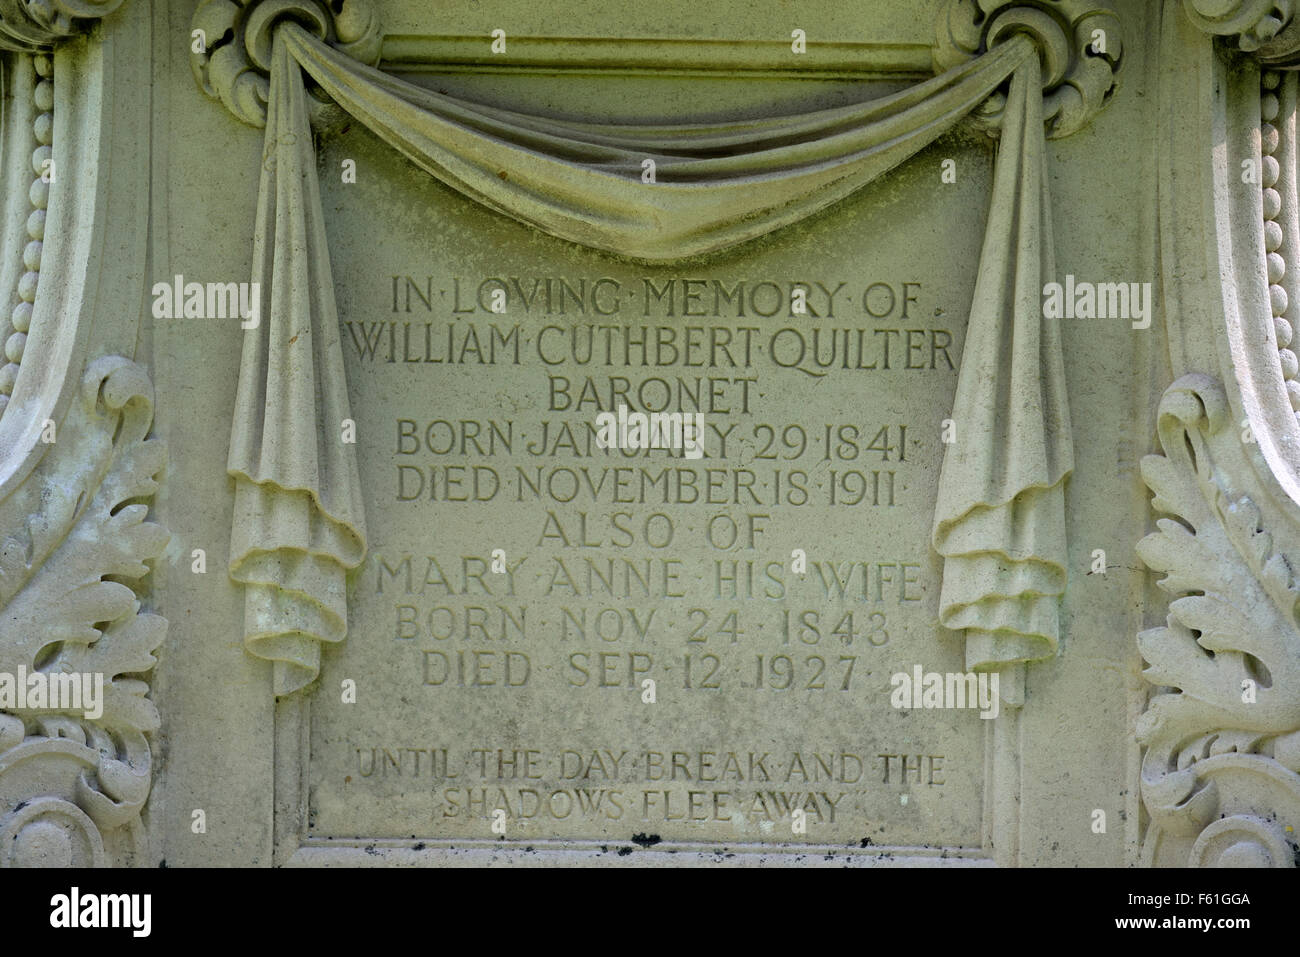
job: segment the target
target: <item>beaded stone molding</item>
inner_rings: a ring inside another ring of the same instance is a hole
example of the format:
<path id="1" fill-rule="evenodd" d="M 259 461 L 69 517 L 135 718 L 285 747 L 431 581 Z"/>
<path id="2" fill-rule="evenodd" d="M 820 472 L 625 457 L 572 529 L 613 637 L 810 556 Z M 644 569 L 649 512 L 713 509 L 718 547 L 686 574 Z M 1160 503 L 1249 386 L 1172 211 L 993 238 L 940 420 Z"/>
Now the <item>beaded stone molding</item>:
<path id="1" fill-rule="evenodd" d="M 1281 177 L 1279 116 L 1284 85 L 1283 73 L 1273 70 L 1263 70 L 1261 74 L 1260 171 L 1262 194 L 1262 205 L 1269 301 L 1278 351 L 1278 357 L 1290 407 L 1300 419 L 1300 360 L 1292 349 L 1294 326 L 1289 296 L 1284 286 L 1288 265 L 1284 257 L 1283 198 L 1278 188 Z M 1296 77 L 1292 73 L 1285 81 L 1285 91 L 1294 111 Z"/>
<path id="2" fill-rule="evenodd" d="M 33 123 L 33 132 L 36 145 L 31 162 L 34 178 L 28 191 L 32 210 L 27 222 L 28 242 L 22 253 L 24 271 L 18 280 L 16 294 L 18 300 L 8 320 L 0 319 L 0 335 L 4 340 L 5 363 L 0 369 L 0 414 L 5 409 L 13 392 L 24 353 L 38 287 L 46 215 L 50 186 L 55 180 L 53 156 L 53 115 L 54 99 L 52 58 L 46 54 L 38 54 L 29 58 L 18 58 L 15 69 L 34 69 L 36 81 L 31 92 L 36 114 Z"/>

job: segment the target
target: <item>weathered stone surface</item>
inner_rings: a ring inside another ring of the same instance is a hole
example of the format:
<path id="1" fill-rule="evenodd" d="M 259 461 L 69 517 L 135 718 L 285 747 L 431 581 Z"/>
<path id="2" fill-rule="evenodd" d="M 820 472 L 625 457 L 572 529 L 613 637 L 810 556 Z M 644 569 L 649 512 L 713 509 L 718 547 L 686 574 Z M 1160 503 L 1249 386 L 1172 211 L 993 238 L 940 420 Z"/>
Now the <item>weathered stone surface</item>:
<path id="1" fill-rule="evenodd" d="M 103 714 L 0 698 L 0 864 L 270 865 L 625 862 L 1075 865 L 1292 865 L 1300 767 L 1293 556 L 1300 555 L 1300 366 L 1291 350 L 1298 236 L 1294 73 L 1290 4 L 972 0 L 734 6 L 481 2 L 437 12 L 411 0 L 128 2 L 13 32 L 3 69 L 16 106 L 7 111 L 2 283 L 11 299 L 0 380 L 0 601 L 23 629 L 0 628 L 0 669 L 104 675 Z M 698 446 L 648 450 L 618 431 L 621 413 L 685 415 Z"/>

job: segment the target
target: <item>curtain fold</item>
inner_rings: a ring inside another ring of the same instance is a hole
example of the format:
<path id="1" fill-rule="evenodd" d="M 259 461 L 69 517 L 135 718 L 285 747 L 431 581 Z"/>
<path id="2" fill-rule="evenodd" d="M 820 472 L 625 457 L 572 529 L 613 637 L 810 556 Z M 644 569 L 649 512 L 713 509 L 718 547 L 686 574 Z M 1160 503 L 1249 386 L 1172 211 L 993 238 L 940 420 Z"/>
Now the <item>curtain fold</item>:
<path id="1" fill-rule="evenodd" d="M 303 74 L 290 55 L 282 28 L 276 35 L 271 65 L 270 94 L 255 230 L 253 277 L 259 310 L 259 325 L 245 332 L 227 469 L 236 484 L 231 549 L 231 577 L 245 586 L 245 646 L 250 653 L 273 661 L 275 694 L 285 696 L 305 686 L 318 675 L 321 643 L 342 641 L 347 631 L 346 572 L 360 564 L 365 552 L 364 510 L 353 446 L 343 442 L 344 424 L 350 414 L 333 286 Z"/>
<path id="2" fill-rule="evenodd" d="M 275 27 L 254 255 L 254 281 L 260 284 L 261 326 L 246 332 L 228 467 L 236 486 L 231 575 L 246 586 L 246 646 L 252 654 L 275 661 L 275 693 L 288 695 L 313 681 L 319 671 L 321 643 L 343 640 L 347 629 L 346 574 L 365 558 L 365 526 L 354 448 L 340 440 L 348 400 L 303 73 L 352 116 L 433 176 L 490 208 L 558 237 L 632 258 L 662 262 L 724 249 L 812 215 L 881 176 L 952 128 L 1010 78 L 988 222 L 953 410 L 959 434 L 944 456 L 932 544 L 945 561 L 939 620 L 966 635 L 970 668 L 1052 655 L 1065 576 L 1064 482 L 1073 466 L 1064 375 L 1057 324 L 1043 316 L 1041 285 L 1054 271 L 1046 173 L 1040 64 L 1032 39 L 1016 34 L 975 59 L 892 96 L 808 114 L 731 122 L 670 125 L 597 125 L 522 114 L 429 91 L 355 62 L 288 20 Z M 654 183 L 641 179 L 646 158 L 655 161 Z"/>
<path id="3" fill-rule="evenodd" d="M 1058 321 L 1044 316 L 1042 290 L 1055 271 L 1046 164 L 1040 68 L 1036 55 L 1023 62 L 1014 73 L 1004 112 L 989 214 L 953 408 L 956 435 L 943 460 L 933 531 L 933 546 L 944 559 L 939 621 L 947 627 L 967 631 L 967 668 L 976 669 L 1051 656 L 1059 643 L 1059 600 L 1065 589 L 1067 560 L 1063 488 L 1074 464 Z"/>
<path id="4" fill-rule="evenodd" d="M 293 23 L 280 27 L 296 60 L 336 103 L 425 171 L 490 208 L 554 235 L 580 244 L 647 261 L 670 261 L 727 248 L 800 220 L 835 203 L 923 149 L 977 107 L 1025 61 L 1038 57 L 1031 39 L 1019 35 L 985 55 L 892 96 L 808 114 L 731 123 L 641 126 L 583 124 L 523 115 L 429 91 L 353 61 Z M 655 183 L 642 183 L 643 160 L 655 162 Z"/>

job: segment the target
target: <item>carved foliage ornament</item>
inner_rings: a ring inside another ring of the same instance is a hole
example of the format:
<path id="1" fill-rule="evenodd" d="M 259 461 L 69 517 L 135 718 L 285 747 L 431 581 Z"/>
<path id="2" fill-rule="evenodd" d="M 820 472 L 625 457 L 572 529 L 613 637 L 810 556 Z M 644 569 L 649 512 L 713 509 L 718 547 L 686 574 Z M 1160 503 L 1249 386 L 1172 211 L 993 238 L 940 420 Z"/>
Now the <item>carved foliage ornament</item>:
<path id="1" fill-rule="evenodd" d="M 377 64 L 383 43 L 378 17 L 368 0 L 203 0 L 193 16 L 192 29 L 198 31 L 196 48 L 191 49 L 191 67 L 198 85 L 206 94 L 221 101 L 231 113 L 245 123 L 260 127 L 266 124 L 269 95 L 269 81 L 274 31 L 283 22 L 294 22 L 358 62 Z"/>
<path id="2" fill-rule="evenodd" d="M 1049 138 L 1068 136 L 1088 125 L 1116 92 L 1123 54 L 1121 25 L 1113 11 L 1084 0 L 1056 0 L 1045 6 L 1020 5 L 1013 0 L 958 0 L 941 8 L 933 57 L 936 71 L 947 69 L 988 51 L 1014 32 L 1032 36 L 1042 61 L 1043 110 Z M 975 118 L 994 131 L 1007 99 L 1000 92 L 987 102 Z"/>
<path id="3" fill-rule="evenodd" d="M 104 357 L 89 364 L 79 392 L 45 455 L 26 481 L 0 504 L 0 674 L 95 675 L 102 681 L 101 712 L 54 707 L 55 701 L 0 712 L 0 866 L 121 865 L 146 863 L 147 840 L 139 816 L 150 791 L 152 756 L 146 735 L 159 729 L 159 717 L 145 679 L 165 634 L 166 620 L 141 611 L 137 590 L 170 536 L 145 516 L 166 458 L 162 442 L 149 438 L 154 390 L 144 370 L 126 358 Z"/>
<path id="4" fill-rule="evenodd" d="M 1283 825 L 1300 819 L 1300 652 L 1299 590 L 1292 557 L 1279 552 L 1255 502 L 1233 487 L 1225 467 L 1242 461 L 1242 437 L 1220 383 L 1202 374 L 1188 374 L 1173 383 L 1160 402 L 1158 431 L 1163 454 L 1144 457 L 1141 470 L 1158 513 L 1157 531 L 1142 540 L 1137 551 L 1147 566 L 1164 575 L 1158 586 L 1171 596 L 1166 624 L 1138 635 L 1147 680 L 1157 688 L 1138 724 L 1138 739 L 1145 747 L 1141 773 L 1142 798 L 1151 820 L 1143 841 L 1143 863 L 1161 865 L 1206 865 L 1295 866 L 1296 838 Z"/>
<path id="5" fill-rule="evenodd" d="M 22 52 L 35 52 L 48 49 L 53 45 L 82 31 L 98 19 L 108 15 L 121 6 L 123 0 L 0 0 L 0 49 Z"/>

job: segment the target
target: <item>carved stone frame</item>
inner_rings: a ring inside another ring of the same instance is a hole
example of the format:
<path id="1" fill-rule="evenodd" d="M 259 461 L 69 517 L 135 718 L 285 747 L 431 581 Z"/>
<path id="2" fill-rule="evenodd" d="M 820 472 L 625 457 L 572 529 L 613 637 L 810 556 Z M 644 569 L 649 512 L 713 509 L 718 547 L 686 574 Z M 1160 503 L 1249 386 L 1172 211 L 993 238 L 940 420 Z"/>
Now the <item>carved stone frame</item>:
<path id="1" fill-rule="evenodd" d="M 47 419 L 62 420 L 86 360 L 98 354 L 134 355 L 143 308 L 150 200 L 151 34 L 147 4 L 131 3 L 91 33 L 60 44 L 53 53 L 55 82 L 54 135 L 58 148 L 57 189 L 51 190 L 41 271 L 44 281 L 36 303 L 24 361 L 27 367 L 18 379 L 10 405 L 0 422 L 0 499 L 10 493 L 40 460 L 48 446 L 40 441 L 41 424 Z M 11 278 L 10 265 L 22 262 L 28 208 L 25 187 L 7 193 L 1 240 L 5 258 L 3 278 Z M 6 183 L 30 184 L 30 150 L 16 152 L 4 169 Z M 6 141 L 12 139 L 12 126 L 30 128 L 34 114 L 27 99 L 16 113 L 5 116 Z M 112 269 L 96 268 L 100 262 L 112 263 Z"/>
<path id="2" fill-rule="evenodd" d="M 0 29 L 6 79 L 27 78 L 10 86 L 3 117 L 6 196 L 0 215 L 5 310 L 16 304 L 21 275 L 40 273 L 19 366 L 11 355 L 12 391 L 0 417 L 0 539 L 6 547 L 7 573 L 15 576 L 5 594 L 8 615 L 34 635 L 23 609 L 43 608 L 56 619 L 67 589 L 78 587 L 68 550 L 81 547 L 95 586 L 136 592 L 133 610 L 93 631 L 90 641 L 107 685 L 124 674 L 123 693 L 144 697 L 149 687 L 132 678 L 150 671 L 166 622 L 139 609 L 150 560 L 160 553 L 167 534 L 137 507 L 129 521 L 143 537 L 129 545 L 92 535 L 78 544 L 62 537 L 117 510 L 119 493 L 147 499 L 166 460 L 162 444 L 148 436 L 154 392 L 145 371 L 134 363 L 143 311 L 149 238 L 152 38 L 149 4 L 106 0 L 91 18 L 84 3 L 70 19 L 58 2 L 48 6 L 49 23 L 12 16 Z M 5 845 L 1 864 L 156 865 L 161 855 L 145 809 L 153 778 L 146 734 L 158 725 L 152 702 L 139 700 L 138 721 L 106 715 L 102 721 L 53 713 L 0 718 L 0 832 Z M 34 184 L 33 124 L 41 110 L 52 116 L 53 168 L 41 242 L 30 242 L 28 186 Z M 41 106 L 33 95 L 32 56 L 52 57 L 53 103 Z M 82 494 L 77 501 L 55 502 L 62 489 Z M 21 661 L 10 634 L 4 651 Z M 129 553 L 133 572 L 115 567 Z"/>
<path id="3" fill-rule="evenodd" d="M 1159 407 L 1163 455 L 1149 456 L 1143 467 L 1164 530 L 1231 542 L 1188 576 L 1161 554 L 1161 534 L 1149 535 L 1138 549 L 1147 565 L 1166 574 L 1167 596 L 1151 588 L 1141 656 L 1150 666 L 1136 733 L 1146 750 L 1142 783 L 1142 847 L 1137 862 L 1148 866 L 1229 863 L 1294 867 L 1297 846 L 1291 824 L 1300 812 L 1300 768 L 1291 752 L 1295 729 L 1290 716 L 1300 693 L 1289 672 L 1300 651 L 1295 622 L 1294 559 L 1300 556 L 1300 431 L 1287 388 L 1295 374 L 1290 329 L 1300 308 L 1300 217 L 1297 213 L 1295 94 L 1278 111 L 1261 85 L 1261 60 L 1268 65 L 1278 47 L 1276 9 L 1237 3 L 1219 27 L 1199 17 L 1197 0 L 1166 0 L 1161 11 L 1158 148 L 1160 245 L 1165 328 L 1172 383 Z M 1239 708 L 1232 687 L 1209 694 L 1197 677 L 1205 652 L 1177 641 L 1179 634 L 1194 635 L 1220 666 L 1241 660 L 1262 696 L 1257 710 Z M 1243 616 L 1238 629 L 1200 628 L 1195 601 L 1231 608 L 1234 596 Z M 1200 487 L 1196 521 L 1167 493 L 1171 474 Z M 1264 45 L 1248 16 L 1269 14 Z"/>
<path id="4" fill-rule="evenodd" d="M 478 866 L 541 861 L 548 866 L 593 864 L 609 860 L 607 840 L 520 840 L 466 839 L 311 838 L 309 831 L 311 699 L 316 687 L 275 700 L 273 861 L 276 866 Z M 985 731 L 983 803 L 980 846 L 874 847 L 861 854 L 837 844 L 662 843 L 637 851 L 639 865 L 718 864 L 720 854 L 735 854 L 749 865 L 775 866 L 829 863 L 833 865 L 1015 866 L 1019 862 L 1022 765 L 1020 746 L 1026 664 L 1016 662 L 1002 668 L 1001 684 L 1004 707 L 1000 720 L 988 722 Z M 672 68 L 673 73 L 704 76 L 753 75 L 749 66 L 758 61 L 762 76 L 918 80 L 932 76 L 931 49 L 885 42 L 847 41 L 836 45 L 843 50 L 843 65 L 833 72 L 803 70 L 766 55 L 766 47 L 735 41 L 709 41 L 715 64 L 682 69 L 652 40 L 628 38 L 584 43 L 580 54 L 562 39 L 536 38 L 528 40 L 523 58 L 509 67 L 515 73 L 629 74 Z M 456 72 L 492 72 L 499 67 L 460 55 L 471 38 L 404 34 L 394 43 L 385 42 L 379 69 L 406 72 L 449 63 Z"/>

